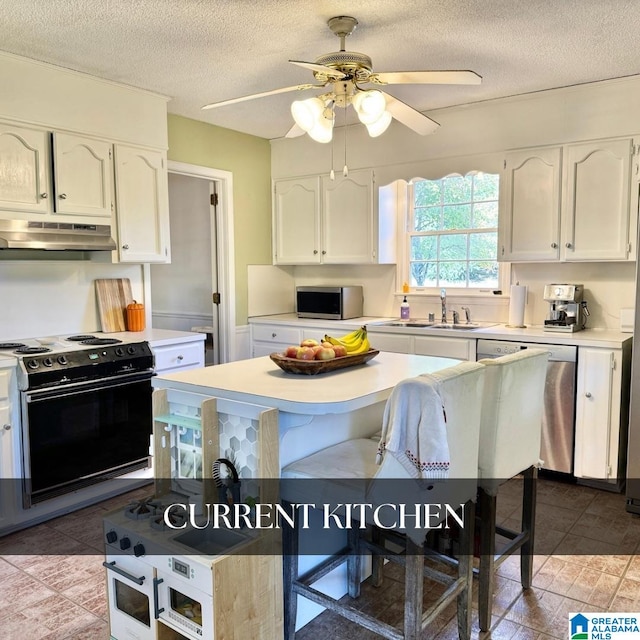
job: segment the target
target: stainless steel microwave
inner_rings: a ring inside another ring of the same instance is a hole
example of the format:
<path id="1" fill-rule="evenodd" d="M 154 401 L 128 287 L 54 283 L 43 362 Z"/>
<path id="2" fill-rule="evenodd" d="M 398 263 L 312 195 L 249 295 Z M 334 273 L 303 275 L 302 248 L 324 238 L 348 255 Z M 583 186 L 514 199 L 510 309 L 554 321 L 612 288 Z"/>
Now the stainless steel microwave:
<path id="1" fill-rule="evenodd" d="M 361 317 L 363 313 L 363 286 L 301 286 L 296 288 L 297 316 L 303 318 L 335 319 L 340 320 Z"/>

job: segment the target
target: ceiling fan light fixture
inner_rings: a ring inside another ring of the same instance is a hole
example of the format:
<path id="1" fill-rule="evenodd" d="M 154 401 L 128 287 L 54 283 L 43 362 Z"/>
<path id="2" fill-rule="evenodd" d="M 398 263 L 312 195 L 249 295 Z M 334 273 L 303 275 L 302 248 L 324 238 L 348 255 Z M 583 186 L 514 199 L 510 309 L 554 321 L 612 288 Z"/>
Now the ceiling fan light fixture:
<path id="1" fill-rule="evenodd" d="M 298 126 L 306 132 L 310 132 L 318 123 L 322 118 L 323 113 L 325 106 L 324 102 L 317 97 L 307 99 L 294 101 L 291 105 L 291 112 L 295 122 Z"/>
<path id="2" fill-rule="evenodd" d="M 392 120 L 392 116 L 388 111 L 384 111 L 380 117 L 374 122 L 370 124 L 365 125 L 369 133 L 370 137 L 376 137 L 380 135 L 386 131 L 390 124 Z"/>
<path id="3" fill-rule="evenodd" d="M 334 114 L 331 110 L 329 118 L 322 112 L 313 127 L 306 133 L 314 140 L 321 143 L 327 143 L 331 141 L 332 137 L 334 121 Z"/>
<path id="4" fill-rule="evenodd" d="M 366 125 L 375 123 L 385 112 L 386 108 L 386 101 L 384 95 L 379 90 L 367 90 L 356 93 L 352 101 L 353 106 L 356 111 L 361 122 Z"/>

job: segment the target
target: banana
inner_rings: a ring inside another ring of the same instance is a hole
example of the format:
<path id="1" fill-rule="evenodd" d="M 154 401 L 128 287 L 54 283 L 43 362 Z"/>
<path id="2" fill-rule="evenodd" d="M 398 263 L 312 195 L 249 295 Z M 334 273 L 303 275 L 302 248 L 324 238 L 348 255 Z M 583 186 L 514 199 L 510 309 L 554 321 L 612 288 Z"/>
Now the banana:
<path id="1" fill-rule="evenodd" d="M 352 350 L 348 350 L 348 355 L 355 355 L 368 352 L 370 348 L 370 344 L 368 338 L 365 336 L 361 343 L 357 348 Z"/>
<path id="2" fill-rule="evenodd" d="M 325 334 L 325 340 L 335 345 L 340 345 L 344 346 L 348 354 L 351 355 L 367 352 L 370 348 L 370 344 L 367 337 L 366 327 L 361 327 L 361 328 L 350 333 L 340 338 L 336 338 Z"/>

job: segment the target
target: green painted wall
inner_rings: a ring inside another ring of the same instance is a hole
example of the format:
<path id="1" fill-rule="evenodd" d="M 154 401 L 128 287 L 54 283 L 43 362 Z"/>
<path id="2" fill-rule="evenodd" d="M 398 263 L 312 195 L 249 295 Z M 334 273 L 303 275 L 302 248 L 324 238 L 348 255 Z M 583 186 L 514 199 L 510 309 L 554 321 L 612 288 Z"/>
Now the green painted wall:
<path id="1" fill-rule="evenodd" d="M 175 115 L 168 114 L 169 160 L 233 172 L 234 223 L 235 247 L 236 325 L 245 325 L 247 321 L 247 264 L 271 264 L 271 154 L 269 141 L 264 139 Z"/>

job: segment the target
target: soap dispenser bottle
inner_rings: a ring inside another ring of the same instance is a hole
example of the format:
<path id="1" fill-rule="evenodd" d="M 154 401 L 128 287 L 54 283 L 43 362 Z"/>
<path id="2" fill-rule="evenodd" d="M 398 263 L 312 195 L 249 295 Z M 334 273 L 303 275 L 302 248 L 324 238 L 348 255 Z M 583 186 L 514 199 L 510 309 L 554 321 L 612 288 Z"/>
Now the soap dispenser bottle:
<path id="1" fill-rule="evenodd" d="M 407 300 L 407 296 L 404 296 L 404 298 L 400 306 L 400 308 L 401 314 L 400 312 L 401 319 L 409 319 L 410 315 L 410 306 Z"/>

